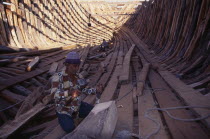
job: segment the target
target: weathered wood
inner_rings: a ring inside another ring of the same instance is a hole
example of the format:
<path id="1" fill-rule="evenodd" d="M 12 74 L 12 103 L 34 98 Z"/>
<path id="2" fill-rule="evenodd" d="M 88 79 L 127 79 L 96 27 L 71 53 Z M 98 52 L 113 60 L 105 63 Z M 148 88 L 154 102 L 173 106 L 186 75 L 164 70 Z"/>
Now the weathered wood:
<path id="1" fill-rule="evenodd" d="M 210 107 L 210 103 L 209 99 L 204 96 L 189 86 L 188 86 L 169 72 L 165 70 L 166 71 L 158 70 L 159 73 L 170 86 L 172 88 L 178 93 L 181 98 L 183 98 L 184 102 L 190 106 L 206 106 Z M 200 109 L 192 108 L 198 115 L 203 116 L 204 116 L 210 113 L 210 110 L 206 109 Z M 207 127 L 210 127 L 210 118 L 206 118 L 208 119 L 203 120 Z"/>
<path id="2" fill-rule="evenodd" d="M 105 66 L 106 64 L 107 70 L 102 76 L 100 79 L 98 78 L 99 79 L 97 83 L 96 81 L 95 83 L 100 84 L 103 86 L 105 86 L 114 68 L 114 65 L 117 58 L 118 51 L 115 51 L 113 55 L 112 54 L 112 53 L 108 56 L 104 63 Z M 84 101 L 89 103 L 93 103 L 95 98 L 91 96 L 87 96 Z M 111 60 L 109 63 L 110 58 Z"/>
<path id="3" fill-rule="evenodd" d="M 96 70 L 98 71 L 91 79 L 91 83 L 90 81 L 89 86 L 95 86 L 98 81 L 103 73 L 104 73 L 104 71 L 101 67 L 100 70 Z M 104 67 L 106 67 L 109 63 L 111 59 L 113 54 L 112 53 L 107 56 L 105 61 L 104 62 Z"/>
<path id="4" fill-rule="evenodd" d="M 30 134 L 34 132 L 35 134 L 35 132 L 40 131 L 44 129 L 53 124 L 53 126 L 56 122 L 57 124 L 57 119 L 47 122 L 43 123 L 43 124 L 32 127 L 27 129 L 20 133 L 23 134 Z"/>
<path id="5" fill-rule="evenodd" d="M 65 136 L 66 134 L 66 133 L 61 127 L 58 123 L 57 123 L 53 130 L 46 136 L 45 135 L 44 139 L 50 139 L 54 138 L 55 139 L 59 139 Z"/>
<path id="6" fill-rule="evenodd" d="M 16 85 L 14 86 L 10 89 L 18 94 L 20 94 L 24 96 L 27 96 L 32 93 L 31 91 L 24 87 L 20 85 Z"/>
<path id="7" fill-rule="evenodd" d="M 207 83 L 210 82 L 210 76 L 206 78 L 201 81 L 188 85 L 191 87 L 194 88 L 200 87 L 205 84 L 209 84 Z"/>
<path id="8" fill-rule="evenodd" d="M 25 113 L 29 110 L 33 108 L 34 105 L 37 105 L 35 104 L 41 101 L 40 99 L 39 101 L 39 99 L 43 93 L 43 91 L 44 91 L 42 87 L 40 87 L 38 88 L 31 93 L 31 94 L 26 97 L 18 111 L 15 117 L 16 120 L 20 115 L 21 115 Z"/>
<path id="9" fill-rule="evenodd" d="M 118 116 L 117 109 L 116 105 L 114 101 L 111 101 L 102 103 L 96 105 L 90 113 L 75 130 L 63 137 L 62 139 L 69 139 L 67 138 L 75 139 L 79 139 L 84 138 L 89 139 L 94 138 L 107 139 L 111 138 L 115 128 Z"/>
<path id="10" fill-rule="evenodd" d="M 162 76 L 160 76 L 152 70 L 151 69 L 149 76 L 150 81 L 152 86 L 152 88 L 154 88 L 155 95 L 160 106 L 160 108 L 176 107 L 183 106 L 180 101 L 176 96 L 170 89 L 161 77 Z M 206 134 L 197 122 L 186 122 L 175 120 L 171 118 L 164 112 L 163 113 L 164 117 L 171 133 L 173 138 L 208 138 Z M 180 109 L 178 110 L 174 110 L 169 112 L 176 117 L 180 117 L 184 119 L 193 119 L 194 117 L 190 114 L 188 110 L 184 109 Z M 198 106 L 201 104 L 192 104 L 189 106 L 198 105 Z M 159 88 L 163 89 L 159 91 L 157 90 L 155 90 Z M 172 84 L 175 85 L 176 83 Z M 158 80 L 158 82 L 155 81 Z M 194 127 L 196 128 L 191 128 Z"/>
<path id="11" fill-rule="evenodd" d="M 142 92 L 144 88 L 146 80 L 147 75 L 149 71 L 150 65 L 149 63 L 145 64 L 144 64 L 139 76 L 138 78 L 137 76 L 137 89 L 138 91 L 137 96 L 141 96 L 142 94 Z"/>
<path id="12" fill-rule="evenodd" d="M 102 54 L 98 54 L 93 56 L 88 57 L 89 60 L 94 59 L 96 59 L 100 57 L 105 57 L 106 55 L 106 53 L 100 53 Z"/>
<path id="13" fill-rule="evenodd" d="M 20 82 L 22 82 L 35 76 L 39 75 L 48 71 L 50 67 L 49 64 L 55 61 L 58 61 L 64 58 L 64 56 L 63 55 L 56 57 L 56 58 L 49 61 L 43 65 L 44 66 L 40 68 L 30 72 L 28 72 L 24 74 L 14 77 L 8 79 L 4 81 L 0 81 L 0 90 L 2 90 L 6 88 L 16 84 Z"/>
<path id="14" fill-rule="evenodd" d="M 22 74 L 26 71 L 15 68 L 5 67 L 2 69 L 5 69 L 9 71 L 14 72 L 16 74 Z"/>
<path id="15" fill-rule="evenodd" d="M 34 78 L 33 77 L 30 81 L 33 85 L 38 87 L 39 86 L 43 86 L 43 84 L 36 79 Z"/>
<path id="16" fill-rule="evenodd" d="M 144 88 L 143 93 L 143 95 L 138 97 L 138 111 L 139 129 L 139 135 L 144 138 L 153 132 L 157 129 L 157 125 L 152 121 L 149 119 L 145 117 L 145 114 L 148 109 L 155 108 L 157 107 L 152 95 L 152 92 L 149 90 L 145 90 Z M 153 111 L 149 113 L 149 117 L 151 117 L 157 121 L 160 125 L 160 130 L 156 135 L 152 136 L 151 137 L 151 138 L 158 139 L 169 139 L 169 136 L 166 130 L 166 128 L 163 123 L 161 119 L 161 117 L 160 113 L 156 111 Z"/>
<path id="17" fill-rule="evenodd" d="M 82 54 L 80 59 L 81 61 L 79 68 L 79 70 L 80 72 L 84 64 L 89 52 L 90 46 L 88 45 L 85 49 L 84 54 L 83 52 L 83 56 Z"/>
<path id="18" fill-rule="evenodd" d="M 137 89 L 138 88 L 134 87 L 132 92 L 133 102 L 133 103 L 137 103 L 138 102 L 137 97 Z"/>
<path id="19" fill-rule="evenodd" d="M 12 63 L 14 62 L 10 59 L 4 59 L 0 60 L 0 66 L 4 66 L 8 64 Z"/>
<path id="20" fill-rule="evenodd" d="M 25 98 L 25 96 L 19 95 L 12 92 L 8 90 L 4 90 L 0 92 L 0 96 L 6 100 L 10 101 L 8 102 L 16 103 L 24 100 Z"/>
<path id="21" fill-rule="evenodd" d="M 82 78 L 86 78 L 88 76 L 88 72 L 87 71 L 83 71 L 79 73 L 79 77 Z"/>
<path id="22" fill-rule="evenodd" d="M 2 138 L 6 138 L 8 137 L 21 127 L 32 118 L 37 114 L 42 111 L 45 107 L 42 103 L 40 103 L 36 105 L 31 109 L 25 113 L 21 115 L 16 119 L 7 124 L 2 127 L 1 128 L 0 133 L 0 137 Z"/>
<path id="23" fill-rule="evenodd" d="M 53 75 L 57 70 L 58 66 L 58 62 L 53 62 L 51 65 L 51 66 L 48 73 L 51 75 Z"/>
<path id="24" fill-rule="evenodd" d="M 118 78 L 120 74 L 121 69 L 122 71 L 122 66 L 123 58 L 119 58 L 123 53 L 120 52 L 122 51 L 118 52 L 118 54 L 117 61 L 115 63 L 116 66 L 116 63 L 118 63 L 114 70 L 112 75 L 108 83 L 101 96 L 101 102 L 104 102 L 112 100 L 116 89 L 117 89 L 118 83 Z M 116 49 L 117 48 L 119 47 L 119 43 L 117 41 L 116 47 L 117 45 Z"/>
<path id="25" fill-rule="evenodd" d="M 0 46 L 0 54 L 7 53 L 12 53 L 17 52 L 17 51 L 11 48 L 1 45 Z"/>
<path id="26" fill-rule="evenodd" d="M 140 44 L 142 44 L 137 46 L 146 53 L 143 53 L 143 54 L 146 58 L 152 65 L 156 65 L 157 68 L 158 66 L 158 71 L 161 75 L 172 88 L 183 98 L 184 102 L 188 104 L 189 105 L 194 105 L 201 106 L 199 105 L 206 106 L 210 106 L 208 99 L 203 96 L 198 92 L 197 92 L 185 84 L 174 76 L 169 72 L 165 70 L 156 63 L 155 59 L 152 58 L 149 54 L 148 46 L 140 40 L 138 39 L 136 39 L 135 34 L 129 34 L 132 35 L 135 39 L 136 43 Z M 205 109 L 193 109 L 197 114 L 203 116 L 209 113 L 209 110 Z M 209 119 L 204 120 L 207 126 L 208 128 L 209 126 L 209 120 L 210 118 L 207 118 Z"/>
<path id="27" fill-rule="evenodd" d="M 118 106 L 122 105 L 122 107 L 118 107 L 118 115 L 119 115 L 115 131 L 115 134 L 123 130 L 128 130 L 126 131 L 132 132 L 133 126 L 133 102 L 132 91 L 133 87 L 132 85 L 131 78 L 129 84 L 121 85 L 118 98 L 117 103 Z"/>
<path id="28" fill-rule="evenodd" d="M 123 62 L 123 68 L 121 74 L 119 78 L 119 82 L 123 83 L 124 81 L 125 83 L 128 82 L 129 77 L 130 61 L 132 53 L 135 47 L 135 44 L 132 45 L 132 46 L 126 54 L 126 55 Z"/>
<path id="29" fill-rule="evenodd" d="M 9 54 L 2 54 L 5 56 L 14 56 L 12 55 L 16 56 L 14 55 L 23 56 L 33 56 L 42 54 L 52 52 L 61 50 L 63 48 L 59 47 L 61 48 L 56 48 L 45 50 L 34 51 L 26 52 L 21 52 Z"/>
<path id="30" fill-rule="evenodd" d="M 112 100 L 113 97 L 116 89 L 117 89 L 118 83 L 118 77 L 120 74 L 120 70 L 121 72 L 122 65 L 118 65 L 115 69 L 115 70 L 110 80 L 109 81 L 109 82 L 103 92 L 101 96 L 101 102 L 104 102 Z"/>
<path id="31" fill-rule="evenodd" d="M 38 56 L 34 58 L 28 65 L 26 69 L 26 71 L 31 71 L 35 69 L 38 64 L 40 60 L 40 58 Z"/>
<path id="32" fill-rule="evenodd" d="M 18 110 L 17 106 L 18 108 L 18 105 L 14 106 L 16 107 L 10 107 L 12 105 L 15 103 L 11 103 L 7 101 L 2 98 L 0 98 L 0 108 L 1 110 L 5 108 L 9 108 L 8 107 L 10 108 L 5 111 L 2 111 L 3 112 L 9 117 L 7 118 L 14 117 Z"/>

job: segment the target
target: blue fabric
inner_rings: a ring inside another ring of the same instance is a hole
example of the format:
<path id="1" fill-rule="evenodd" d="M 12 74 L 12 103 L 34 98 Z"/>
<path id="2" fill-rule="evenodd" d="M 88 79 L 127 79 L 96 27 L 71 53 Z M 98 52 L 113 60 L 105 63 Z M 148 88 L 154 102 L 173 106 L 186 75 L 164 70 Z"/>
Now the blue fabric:
<path id="1" fill-rule="evenodd" d="M 74 122 L 72 117 L 66 114 L 62 114 L 56 113 L 58 118 L 58 121 L 63 130 L 68 133 L 74 130 L 75 128 Z M 79 117 L 81 118 L 85 118 L 90 112 L 93 108 L 93 106 L 87 103 L 83 102 L 82 101 L 80 106 L 79 113 Z"/>
<path id="2" fill-rule="evenodd" d="M 82 101 L 81 104 L 79 111 L 79 117 L 81 118 L 85 118 L 90 112 L 93 108 L 93 106 L 87 103 Z"/>
<path id="3" fill-rule="evenodd" d="M 58 121 L 63 130 L 68 133 L 74 130 L 75 127 L 74 122 L 72 117 L 66 114 L 60 114 L 56 112 L 58 119 Z"/>

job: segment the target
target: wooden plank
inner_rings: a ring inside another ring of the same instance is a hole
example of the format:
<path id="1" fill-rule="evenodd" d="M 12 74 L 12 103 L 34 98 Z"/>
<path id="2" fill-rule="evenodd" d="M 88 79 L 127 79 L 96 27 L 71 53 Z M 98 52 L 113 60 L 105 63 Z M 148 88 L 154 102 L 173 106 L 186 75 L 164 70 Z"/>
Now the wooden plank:
<path id="1" fill-rule="evenodd" d="M 58 62 L 53 62 L 51 65 L 51 66 L 48 73 L 51 75 L 53 75 L 57 70 L 58 66 Z"/>
<path id="2" fill-rule="evenodd" d="M 148 47 L 144 42 L 138 39 L 135 34 L 132 34 L 132 33 L 128 31 L 130 35 L 134 38 L 135 43 L 138 44 L 139 49 L 143 51 L 143 53 L 142 53 L 144 56 L 153 66 L 158 68 L 158 71 L 165 80 L 179 95 L 184 101 L 187 105 L 191 106 L 210 106 L 210 101 L 205 96 L 201 95 L 201 94 L 185 84 L 174 76 L 169 72 L 159 65 L 158 64 L 155 58 L 152 58 L 149 52 Z M 210 110 L 204 109 L 199 109 L 193 108 L 192 110 L 199 115 L 202 116 L 209 114 Z M 203 120 L 207 127 L 210 127 L 210 118 Z"/>
<path id="3" fill-rule="evenodd" d="M 209 138 L 197 122 L 186 122 L 175 120 L 171 118 L 164 112 L 163 113 L 164 117 L 169 128 L 171 134 L 173 138 L 204 138 L 202 139 Z M 183 106 L 179 99 L 177 99 L 177 97 L 175 95 L 160 76 L 152 70 L 151 70 L 149 75 L 149 79 L 151 83 L 152 87 L 155 90 L 159 88 L 163 89 L 160 91 L 154 91 L 155 93 L 155 95 L 160 106 L 160 108 L 165 108 L 174 107 Z M 178 110 L 169 111 L 173 116 L 186 119 L 194 119 L 194 115 L 193 117 L 188 110 L 184 109 L 180 109 Z M 158 79 L 158 83 L 157 81 Z"/>
<path id="4" fill-rule="evenodd" d="M 66 51 L 61 50 L 57 50 L 59 51 L 51 52 L 47 53 L 47 55 L 44 54 L 40 56 L 40 59 L 41 61 L 47 58 L 55 55 L 61 54 Z M 13 63 L 7 66 L 12 67 L 16 67 L 22 64 L 28 63 L 28 61 L 20 61 L 22 62 Z"/>
<path id="5" fill-rule="evenodd" d="M 143 95 L 138 97 L 138 111 L 139 129 L 139 135 L 144 138 L 153 132 L 157 129 L 157 125 L 152 121 L 149 119 L 145 117 L 145 113 L 146 113 L 148 109 L 155 108 L 157 107 L 152 95 L 152 92 L 149 90 L 145 90 L 144 88 L 143 93 Z M 167 131 L 166 132 L 166 127 L 164 126 L 162 122 L 160 113 L 157 111 L 153 111 L 149 113 L 149 117 L 152 117 L 157 122 L 160 124 L 160 131 L 156 134 L 153 136 L 151 136 L 151 138 L 156 139 L 168 139 L 170 138 Z M 147 87 L 148 89 L 148 84 Z"/>
<path id="6" fill-rule="evenodd" d="M 1 68 L 0 71 L 7 74 L 11 76 L 16 76 L 19 75 L 13 72 L 11 72 L 5 69 Z"/>
<path id="7" fill-rule="evenodd" d="M 23 56 L 31 56 L 38 55 L 51 52 L 58 51 L 62 49 L 61 47 L 59 48 L 53 48 L 45 50 L 34 51 L 24 52 L 20 52 L 8 54 L 3 54 L 1 55 L 8 56 L 14 56 L 12 55 L 16 56 L 14 55 Z"/>
<path id="8" fill-rule="evenodd" d="M 29 110 L 33 108 L 34 105 L 36 105 L 36 103 L 40 102 L 39 97 L 40 99 L 41 95 L 43 95 L 42 93 L 44 92 L 44 88 L 40 87 L 38 88 L 31 93 L 31 94 L 26 97 L 19 109 L 15 117 L 16 119 L 20 116 L 25 113 Z"/>
<path id="9" fill-rule="evenodd" d="M 14 72 L 17 74 L 22 74 L 26 71 L 22 70 L 16 68 L 4 67 L 4 69 L 9 71 Z"/>
<path id="10" fill-rule="evenodd" d="M 0 108 L 1 110 L 8 107 L 9 107 L 11 108 L 7 109 L 6 111 L 2 111 L 4 112 L 8 115 L 6 116 L 10 116 L 7 118 L 11 118 L 15 117 L 15 115 L 18 110 L 17 106 L 18 108 L 18 105 L 15 106 L 17 107 L 10 107 L 10 106 L 14 104 L 7 101 L 2 98 L 0 98 Z"/>
<path id="11" fill-rule="evenodd" d="M 200 81 L 189 85 L 190 87 L 195 88 L 200 87 L 205 84 L 208 84 L 210 81 L 210 76 Z"/>
<path id="12" fill-rule="evenodd" d="M 55 139 L 59 139 L 63 137 L 67 134 L 61 127 L 58 123 L 57 121 L 57 124 L 54 128 L 48 135 L 43 138 L 46 139 L 53 139 L 51 138 Z"/>
<path id="13" fill-rule="evenodd" d="M 178 93 L 180 97 L 182 97 L 185 102 L 190 106 L 206 106 L 210 107 L 210 103 L 209 99 L 204 96 L 189 86 L 184 83 L 169 72 L 165 70 L 158 70 L 159 73 L 170 86 L 172 88 Z M 206 109 L 200 109 L 192 108 L 198 115 L 203 116 L 204 116 L 210 113 L 210 110 Z M 208 118 L 204 120 L 206 123 L 207 127 L 209 127 L 210 129 L 210 118 Z"/>
<path id="14" fill-rule="evenodd" d="M 19 95 L 14 93 L 10 91 L 5 89 L 6 90 L 4 90 L 0 92 L 0 96 L 6 100 L 10 101 L 8 102 L 16 103 L 24 100 L 25 98 L 25 96 Z"/>
<path id="15" fill-rule="evenodd" d="M 40 58 L 38 56 L 34 58 L 28 65 L 26 69 L 27 71 L 31 71 L 34 70 L 40 61 Z"/>
<path id="16" fill-rule="evenodd" d="M 57 119 L 54 119 L 54 120 L 46 122 L 42 124 L 38 125 L 28 128 L 22 132 L 20 133 L 23 134 L 29 134 L 30 132 L 30 134 L 34 132 L 35 133 L 38 131 L 40 131 L 44 129 L 53 124 L 53 126 L 56 122 L 57 124 Z"/>
<path id="17" fill-rule="evenodd" d="M 0 17 L 4 24 L 4 26 L 3 30 L 5 34 L 7 37 L 8 45 L 11 46 L 15 46 L 16 45 L 12 36 L 11 33 L 9 24 L 7 20 L 9 19 L 7 19 L 6 10 L 5 12 L 6 8 L 5 6 L 4 10 L 1 11 L 1 16 Z"/>
<path id="18" fill-rule="evenodd" d="M 101 68 L 100 66 L 101 70 L 97 70 L 99 71 L 89 79 L 91 80 L 90 83 L 87 85 L 91 86 L 95 86 L 98 81 L 103 73 L 104 73 L 104 69 L 103 71 L 102 66 Z M 112 53 L 108 55 L 103 63 L 103 66 L 106 67 L 107 70 L 107 65 L 109 64 L 111 59 L 113 55 L 113 53 Z"/>
<path id="19" fill-rule="evenodd" d="M 115 69 L 115 70 L 111 78 L 108 83 L 108 84 L 104 90 L 101 96 L 101 102 L 104 102 L 112 100 L 116 89 L 117 89 L 118 83 L 118 78 L 120 74 L 121 68 L 122 70 L 122 65 L 118 65 Z"/>
<path id="20" fill-rule="evenodd" d="M 20 85 L 16 85 L 12 87 L 11 90 L 16 93 L 24 96 L 27 96 L 32 93 L 31 91 L 24 87 Z"/>
<path id="21" fill-rule="evenodd" d="M 129 84 L 121 85 L 117 102 L 117 106 L 123 105 L 121 106 L 123 107 L 118 107 L 118 115 L 119 115 L 116 128 L 115 130 L 115 134 L 117 134 L 117 132 L 124 130 L 126 130 L 130 132 L 132 132 L 133 128 L 133 99 L 132 92 L 133 86 L 131 80 L 131 78 Z"/>
<path id="22" fill-rule="evenodd" d="M 96 105 L 90 113 L 79 125 L 76 129 L 62 138 L 63 139 L 69 139 L 67 138 L 75 139 L 79 139 L 84 138 L 88 139 L 95 138 L 105 139 L 109 139 L 111 138 L 115 128 L 117 120 L 118 115 L 117 113 L 117 109 L 116 105 L 114 101 L 111 101 L 102 103 Z M 93 126 L 94 125 L 96 126 Z"/>
<path id="23" fill-rule="evenodd" d="M 1 119 L 4 123 L 8 121 L 8 119 L 6 115 L 2 112 L 0 112 L 0 117 Z M 0 123 L 0 125 L 1 125 L 1 124 Z"/>
<path id="24" fill-rule="evenodd" d="M 85 52 L 81 55 L 81 60 L 80 58 L 81 62 L 79 68 L 79 73 L 81 71 L 84 64 L 86 60 L 90 49 L 90 45 L 89 45 L 85 48 Z"/>
<path id="25" fill-rule="evenodd" d="M 148 63 L 146 64 L 144 64 L 139 76 L 138 78 L 137 76 L 137 88 L 138 92 L 137 96 L 141 96 L 142 95 L 142 91 L 143 91 L 147 76 L 148 72 L 149 72 L 150 64 Z"/>
<path id="26" fill-rule="evenodd" d="M 96 1 L 98 0 L 93 1 L 81 0 L 78 2 L 81 4 L 86 4 L 84 5 L 89 4 L 94 4 L 98 5 L 107 4 L 113 4 L 117 5 L 122 4 L 139 4 L 143 2 L 145 0 L 141 0 L 135 1 L 137 0 L 125 1 Z"/>
<path id="27" fill-rule="evenodd" d="M 48 71 L 50 67 L 48 64 L 49 64 L 55 61 L 58 61 L 64 58 L 64 56 L 62 55 L 60 56 L 59 56 L 56 58 L 51 60 L 44 64 L 47 64 L 45 65 L 43 65 L 43 67 L 30 72 L 24 73 L 26 74 L 19 75 L 15 77 L 10 78 L 4 81 L 0 81 L 0 91 L 6 88 L 16 84 L 20 82 L 22 82 L 35 76 L 37 76 L 43 73 Z"/>
<path id="28" fill-rule="evenodd" d="M 33 85 L 38 87 L 39 86 L 43 86 L 45 84 L 43 84 L 36 79 L 37 78 L 34 78 L 30 79 L 31 84 L 33 84 Z"/>
<path id="29" fill-rule="evenodd" d="M 114 68 L 115 64 L 115 62 L 117 58 L 118 51 L 115 51 L 111 59 L 111 61 L 110 61 L 108 66 L 107 67 L 107 72 L 102 75 L 102 76 L 97 83 L 100 84 L 102 84 L 102 86 L 105 86 L 108 81 L 109 78 Z M 84 100 L 85 102 L 92 103 L 94 102 L 95 97 L 91 96 L 87 96 Z M 108 64 L 108 60 L 107 62 L 106 66 Z"/>
<path id="30" fill-rule="evenodd" d="M 124 83 L 128 82 L 129 77 L 129 73 L 130 65 L 129 67 L 130 63 L 130 59 L 133 51 L 135 47 L 134 43 L 132 46 L 126 54 L 126 55 L 123 62 L 123 68 L 121 74 L 119 78 L 119 80 L 121 83 L 126 82 Z"/>
<path id="31" fill-rule="evenodd" d="M 101 96 L 101 102 L 104 102 L 112 100 L 113 97 L 116 89 L 117 89 L 118 83 L 118 77 L 120 76 L 120 72 L 122 69 L 123 58 L 122 54 L 123 55 L 122 51 L 117 50 L 120 52 L 118 52 L 117 61 L 115 63 L 116 66 L 110 80 L 109 81 Z M 116 44 L 116 49 L 120 48 L 119 42 L 114 42 L 118 44 Z"/>
<path id="32" fill-rule="evenodd" d="M 2 128 L 1 126 L 0 134 L 0 138 L 6 138 L 8 137 L 21 127 L 32 118 L 37 114 L 42 111 L 45 107 L 42 103 L 39 103 L 27 112 L 26 113 L 21 115 L 16 119 L 15 119 L 9 123 L 5 125 Z"/>

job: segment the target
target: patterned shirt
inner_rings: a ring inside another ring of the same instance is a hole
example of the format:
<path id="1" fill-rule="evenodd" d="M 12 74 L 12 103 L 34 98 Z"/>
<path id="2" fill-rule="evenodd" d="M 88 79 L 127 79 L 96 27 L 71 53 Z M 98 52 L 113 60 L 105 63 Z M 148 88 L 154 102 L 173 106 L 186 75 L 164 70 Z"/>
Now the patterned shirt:
<path id="1" fill-rule="evenodd" d="M 56 111 L 61 114 L 66 114 L 72 116 L 72 114 L 78 113 L 80 107 L 81 101 L 80 95 L 83 93 L 88 94 L 96 94 L 96 89 L 94 88 L 90 88 L 87 86 L 87 82 L 85 79 L 77 77 L 76 75 L 77 81 L 78 82 L 74 85 L 71 80 L 69 76 L 64 72 L 66 71 L 62 71 L 55 74 L 52 78 L 52 82 L 51 95 L 53 92 L 54 96 L 56 108 Z"/>

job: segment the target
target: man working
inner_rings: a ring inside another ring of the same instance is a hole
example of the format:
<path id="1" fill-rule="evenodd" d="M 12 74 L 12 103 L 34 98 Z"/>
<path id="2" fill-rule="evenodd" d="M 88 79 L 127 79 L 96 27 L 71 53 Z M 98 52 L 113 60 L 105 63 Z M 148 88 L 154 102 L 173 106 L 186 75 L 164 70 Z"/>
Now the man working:
<path id="1" fill-rule="evenodd" d="M 51 97 L 52 96 L 54 96 L 54 98 L 56 106 L 56 113 L 58 117 L 58 120 L 60 125 L 64 131 L 69 132 L 73 131 L 75 127 L 73 119 L 77 117 L 78 116 L 81 118 L 85 118 L 93 108 L 93 106 L 89 104 L 82 101 L 81 100 L 81 95 L 82 93 L 89 94 L 100 94 L 102 90 L 102 86 L 100 85 L 99 85 L 95 88 L 91 88 L 87 87 L 87 83 L 85 79 L 81 78 L 77 75 L 77 72 L 79 68 L 80 61 L 79 54 L 75 52 L 69 52 L 67 56 L 65 61 L 65 65 L 66 67 L 65 71 L 59 72 L 54 75 L 52 79 Z"/>
<path id="2" fill-rule="evenodd" d="M 104 38 L 103 41 L 101 45 L 100 46 L 100 51 L 106 51 L 104 50 L 108 49 L 108 44 Z"/>

